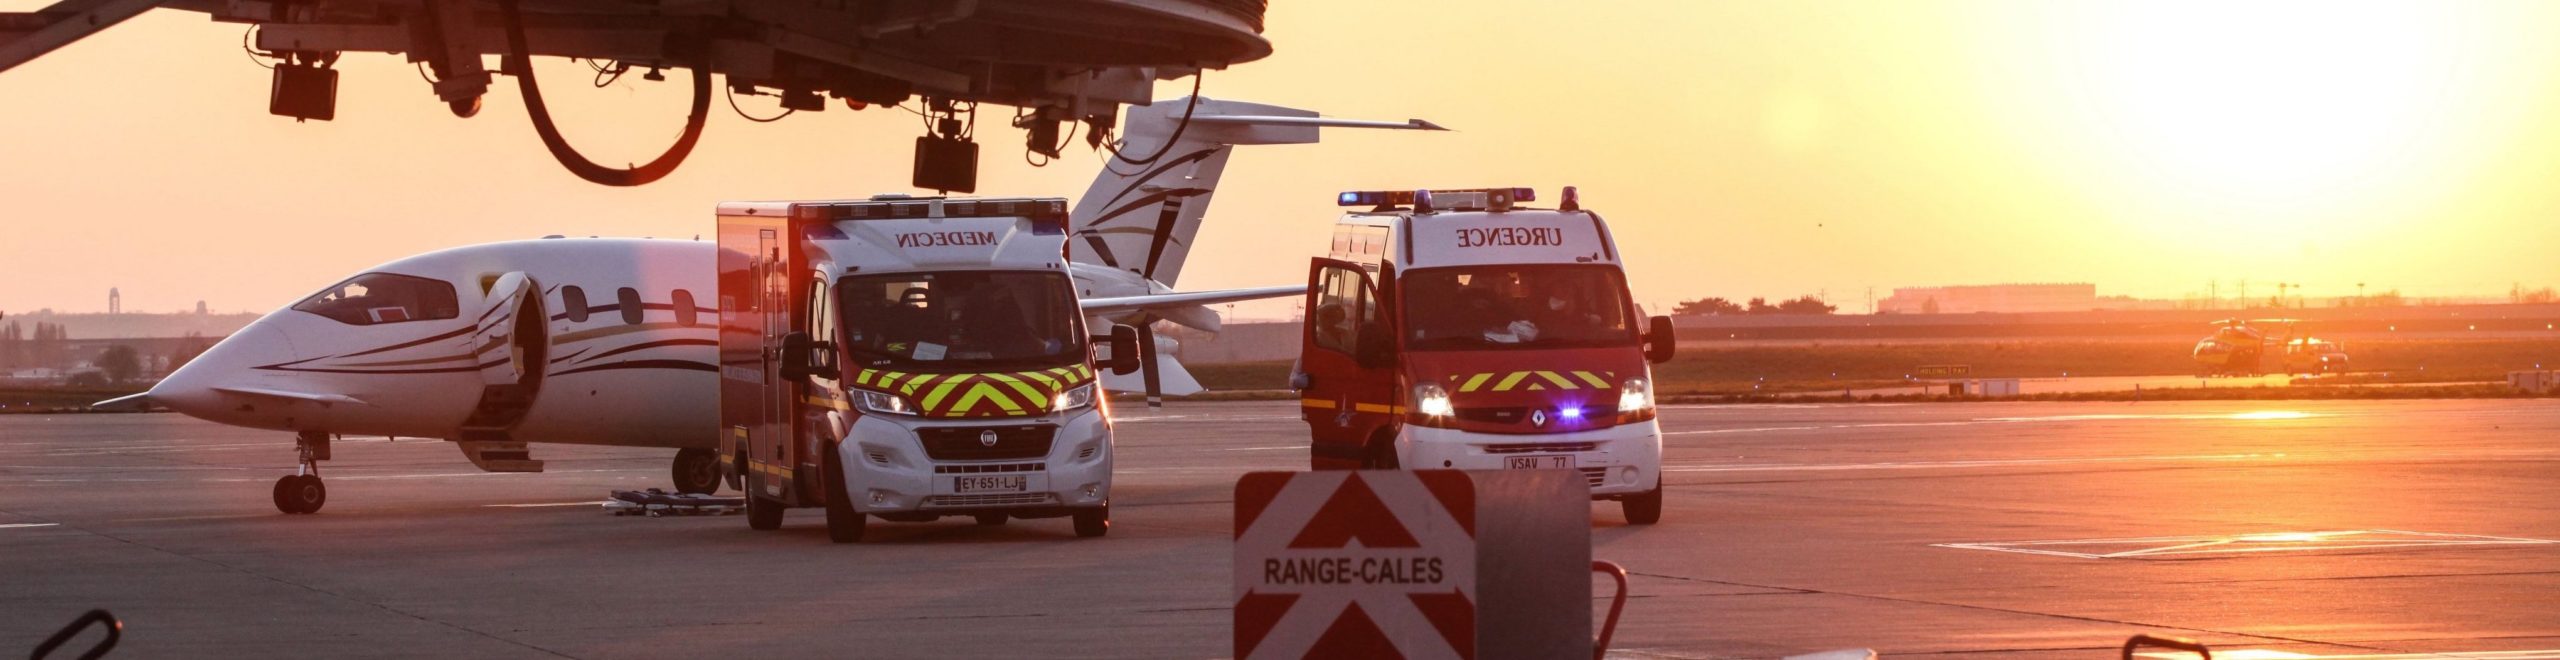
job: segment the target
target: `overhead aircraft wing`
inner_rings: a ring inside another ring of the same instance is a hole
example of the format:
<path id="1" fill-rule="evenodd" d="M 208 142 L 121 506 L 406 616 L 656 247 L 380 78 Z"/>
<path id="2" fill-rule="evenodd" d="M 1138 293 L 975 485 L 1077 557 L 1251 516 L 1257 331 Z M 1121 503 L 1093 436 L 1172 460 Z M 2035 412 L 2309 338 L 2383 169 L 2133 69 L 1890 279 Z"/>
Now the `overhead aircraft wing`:
<path id="1" fill-rule="evenodd" d="M 1090 315 L 1104 315 L 1147 310 L 1160 310 L 1300 295 L 1307 291 L 1304 285 L 1283 286 L 1095 298 L 1087 298 L 1080 301 L 1083 311 Z"/>
<path id="2" fill-rule="evenodd" d="M 252 396 L 328 404 L 371 405 L 367 402 L 350 396 L 336 394 L 326 394 L 299 392 L 266 388 L 242 387 L 214 387 L 215 391 Z"/>
<path id="3" fill-rule="evenodd" d="M 1321 127 L 1369 128 L 1444 131 L 1450 130 L 1427 120 L 1415 118 L 1400 122 L 1390 121 L 1341 119 L 1324 117 L 1245 115 L 1203 115 L 1192 117 L 1191 122 L 1197 124 L 1230 125 L 1304 126 Z"/>

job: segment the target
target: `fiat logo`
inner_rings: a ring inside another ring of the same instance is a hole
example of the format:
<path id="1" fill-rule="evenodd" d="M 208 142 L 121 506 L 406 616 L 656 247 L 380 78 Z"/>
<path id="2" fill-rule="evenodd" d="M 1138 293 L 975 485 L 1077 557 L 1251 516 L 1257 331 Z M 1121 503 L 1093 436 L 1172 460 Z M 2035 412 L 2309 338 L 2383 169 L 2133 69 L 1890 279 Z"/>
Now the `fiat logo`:
<path id="1" fill-rule="evenodd" d="M 999 438 L 998 434 L 992 430 L 984 430 L 979 435 L 978 440 L 983 447 L 993 447 L 998 444 Z"/>
<path id="2" fill-rule="evenodd" d="M 1530 420 L 1533 426 L 1542 427 L 1547 423 L 1547 418 L 1546 413 L 1542 410 L 1534 410 L 1530 416 Z"/>

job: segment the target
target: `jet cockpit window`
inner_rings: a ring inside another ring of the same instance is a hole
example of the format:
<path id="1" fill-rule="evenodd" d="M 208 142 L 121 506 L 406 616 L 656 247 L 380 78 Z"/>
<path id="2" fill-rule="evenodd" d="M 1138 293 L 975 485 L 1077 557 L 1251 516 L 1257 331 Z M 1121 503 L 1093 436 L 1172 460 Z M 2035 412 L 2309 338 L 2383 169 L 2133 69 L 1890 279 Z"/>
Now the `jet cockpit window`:
<path id="1" fill-rule="evenodd" d="M 455 289 L 445 281 L 386 273 L 366 273 L 332 286 L 294 305 L 292 309 L 318 315 L 352 325 L 366 325 L 457 318 L 460 312 Z"/>

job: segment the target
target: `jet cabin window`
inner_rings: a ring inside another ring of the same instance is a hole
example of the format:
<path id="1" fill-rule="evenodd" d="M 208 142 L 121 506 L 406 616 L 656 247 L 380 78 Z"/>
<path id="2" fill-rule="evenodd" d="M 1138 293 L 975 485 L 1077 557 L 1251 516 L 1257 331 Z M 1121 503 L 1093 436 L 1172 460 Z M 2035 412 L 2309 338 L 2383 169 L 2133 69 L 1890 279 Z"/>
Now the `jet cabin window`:
<path id="1" fill-rule="evenodd" d="M 1629 315 L 1622 276 L 1613 267 L 1554 265 L 1532 266 L 1509 265 L 1412 270 L 1404 278 L 1408 346 L 1416 350 L 1443 350 L 1521 348 L 1570 348 L 1633 345 L 1637 340 Z"/>
<path id="2" fill-rule="evenodd" d="M 294 310 L 311 313 L 352 325 L 370 325 L 425 320 L 453 319 L 460 315 L 455 290 L 448 282 L 411 276 L 383 273 L 367 273 L 330 287 L 293 306 Z"/>
<path id="3" fill-rule="evenodd" d="M 999 271 L 855 276 L 839 280 L 837 294 L 848 356 L 855 361 L 872 365 L 901 364 L 919 368 L 1025 368 L 1056 365 L 1081 360 L 1084 348 L 1071 284 L 1064 275 L 1052 272 L 1004 272 Z"/>

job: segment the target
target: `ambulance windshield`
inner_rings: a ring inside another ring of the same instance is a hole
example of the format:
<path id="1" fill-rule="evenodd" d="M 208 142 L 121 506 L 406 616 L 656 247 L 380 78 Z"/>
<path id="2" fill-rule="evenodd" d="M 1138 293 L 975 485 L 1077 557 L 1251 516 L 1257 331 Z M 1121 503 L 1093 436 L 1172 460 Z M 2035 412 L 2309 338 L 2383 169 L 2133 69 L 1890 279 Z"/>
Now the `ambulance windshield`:
<path id="1" fill-rule="evenodd" d="M 849 357 L 865 365 L 900 365 L 929 370 L 941 367 L 956 369 L 1021 368 L 1055 365 L 1083 360 L 1084 343 L 1077 336 L 1079 321 L 1070 281 L 1061 273 L 1036 271 L 965 271 L 844 277 L 838 288 Z"/>
<path id="2" fill-rule="evenodd" d="M 1406 273 L 1401 280 L 1407 346 L 1414 350 L 1453 350 L 1523 348 L 1576 348 L 1628 346 L 1637 342 L 1628 307 L 1622 275 L 1613 267 L 1585 265 L 1501 265 L 1421 269 Z"/>

